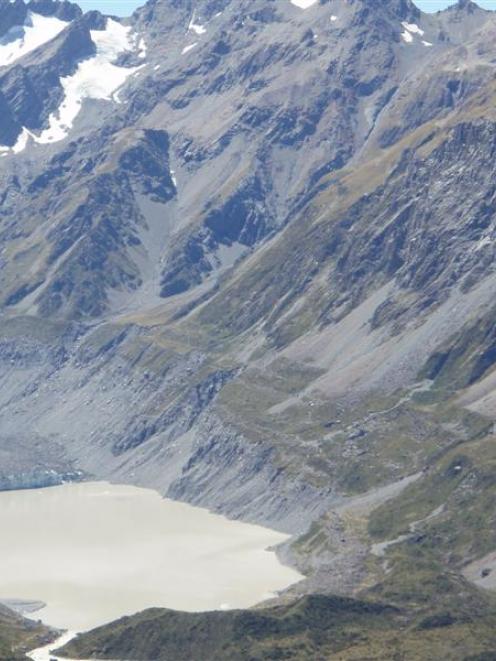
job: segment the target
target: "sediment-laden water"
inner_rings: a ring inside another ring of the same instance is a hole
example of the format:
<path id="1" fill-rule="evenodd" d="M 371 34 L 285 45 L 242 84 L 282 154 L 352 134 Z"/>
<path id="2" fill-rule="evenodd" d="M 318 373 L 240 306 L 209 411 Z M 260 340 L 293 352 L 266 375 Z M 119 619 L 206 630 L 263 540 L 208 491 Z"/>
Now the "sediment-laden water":
<path id="1" fill-rule="evenodd" d="M 46 606 L 32 615 L 53 626 L 74 631 L 83 631 L 122 616 L 155 606 L 191 611 L 222 609 L 251 606 L 301 578 L 297 572 L 280 564 L 275 553 L 266 549 L 285 540 L 285 535 L 262 527 L 231 521 L 202 509 L 164 499 L 154 491 L 127 486 L 116 486 L 101 482 L 66 485 L 44 489 L 0 493 L 0 525 L 2 532 L 0 551 L 0 599 L 9 598 L 45 602 Z"/>

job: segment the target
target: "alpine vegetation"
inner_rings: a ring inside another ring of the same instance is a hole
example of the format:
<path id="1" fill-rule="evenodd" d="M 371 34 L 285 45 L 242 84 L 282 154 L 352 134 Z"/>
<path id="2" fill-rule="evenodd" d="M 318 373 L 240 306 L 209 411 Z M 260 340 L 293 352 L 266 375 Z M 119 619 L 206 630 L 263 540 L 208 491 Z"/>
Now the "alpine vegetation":
<path id="1" fill-rule="evenodd" d="M 82 9 L 66 0 L 0 0 L 0 490 L 0 515 L 8 542 L 2 550 L 0 659 L 46 658 L 199 661 L 258 659 L 415 659 L 486 660 L 496 656 L 496 305 L 496 158 L 496 14 L 464 0 L 436 13 L 423 13 L 409 0 L 150 0 L 126 20 Z"/>

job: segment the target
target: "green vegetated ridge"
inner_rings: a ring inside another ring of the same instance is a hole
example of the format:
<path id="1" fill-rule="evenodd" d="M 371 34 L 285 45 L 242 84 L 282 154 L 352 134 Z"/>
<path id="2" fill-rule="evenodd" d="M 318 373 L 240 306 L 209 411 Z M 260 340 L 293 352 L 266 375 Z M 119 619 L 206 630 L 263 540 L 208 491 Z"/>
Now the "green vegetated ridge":
<path id="1" fill-rule="evenodd" d="M 25 654 L 27 651 L 40 646 L 54 639 L 54 634 L 45 626 L 38 622 L 26 619 L 7 608 L 0 606 L 0 659 L 3 661 L 26 661 L 28 657 Z"/>
<path id="2" fill-rule="evenodd" d="M 465 607 L 448 610 L 448 604 L 459 588 L 439 579 L 425 586 L 425 593 L 445 590 L 445 604 L 439 599 L 440 611 L 432 615 L 418 614 L 405 607 L 394 607 L 383 603 L 317 595 L 305 597 L 290 605 L 257 610 L 190 614 L 159 610 L 150 610 L 105 626 L 77 638 L 61 651 L 72 658 L 131 659 L 136 661 L 205 659 L 205 661 L 263 659 L 378 659 L 490 659 L 496 644 L 494 629 L 496 618 L 496 605 L 487 603 L 467 587 Z M 415 578 L 430 581 L 430 575 L 418 573 Z"/>

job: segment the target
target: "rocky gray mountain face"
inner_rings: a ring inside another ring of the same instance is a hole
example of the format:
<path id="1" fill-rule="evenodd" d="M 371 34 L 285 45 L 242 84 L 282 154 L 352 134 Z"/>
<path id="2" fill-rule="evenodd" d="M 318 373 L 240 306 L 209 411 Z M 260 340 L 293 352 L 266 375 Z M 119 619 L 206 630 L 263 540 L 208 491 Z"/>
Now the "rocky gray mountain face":
<path id="1" fill-rule="evenodd" d="M 484 513 L 494 499 L 492 428 L 496 412 L 494 274 L 496 127 L 494 73 L 496 15 L 466 0 L 438 14 L 422 14 L 410 0 L 319 0 L 304 8 L 289 0 L 151 0 L 126 21 L 81 11 L 69 2 L 0 0 L 0 485 L 4 488 L 48 484 L 66 479 L 103 478 L 149 486 L 167 495 L 296 533 L 312 531 L 284 554 L 309 574 L 308 584 L 349 594 L 375 582 L 403 595 L 395 573 L 371 552 L 372 545 L 407 533 L 407 541 L 395 547 L 398 566 L 411 554 L 410 525 L 423 530 L 412 557 L 429 557 L 430 570 L 457 572 L 496 549 L 495 526 Z"/>

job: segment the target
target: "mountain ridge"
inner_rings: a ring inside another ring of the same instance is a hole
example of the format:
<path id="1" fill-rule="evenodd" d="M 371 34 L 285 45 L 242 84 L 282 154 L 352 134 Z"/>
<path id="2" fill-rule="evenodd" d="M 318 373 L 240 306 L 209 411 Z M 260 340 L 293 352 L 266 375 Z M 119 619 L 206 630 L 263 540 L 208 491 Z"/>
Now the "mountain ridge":
<path id="1" fill-rule="evenodd" d="M 308 577 L 288 598 L 320 590 L 420 608 L 426 618 L 439 581 L 459 600 L 466 588 L 463 570 L 492 552 L 496 544 L 490 518 L 482 514 L 490 505 L 494 402 L 494 201 L 495 89 L 493 77 L 495 15 L 463 2 L 436 15 L 423 14 L 411 2 L 327 1 L 302 10 L 287 0 L 185 3 L 153 0 L 124 21 L 94 13 L 78 17 L 54 38 L 0 70 L 0 103 L 17 113 L 15 126 L 2 114 L 0 134 L 14 136 L 1 152 L 0 289 L 0 439 L 2 488 L 38 486 L 68 479 L 102 478 L 152 487 L 165 495 L 295 534 L 280 556 L 300 568 Z M 19 111 L 34 100 L 30 77 L 42 87 L 44 102 L 28 123 Z M 95 70 L 115 73 L 120 84 L 95 88 Z M 413 592 L 403 569 L 410 561 L 412 581 L 427 576 L 425 592 Z M 373 554 L 377 544 L 386 544 L 386 559 Z M 481 523 L 479 538 L 474 533 L 470 513 Z"/>

